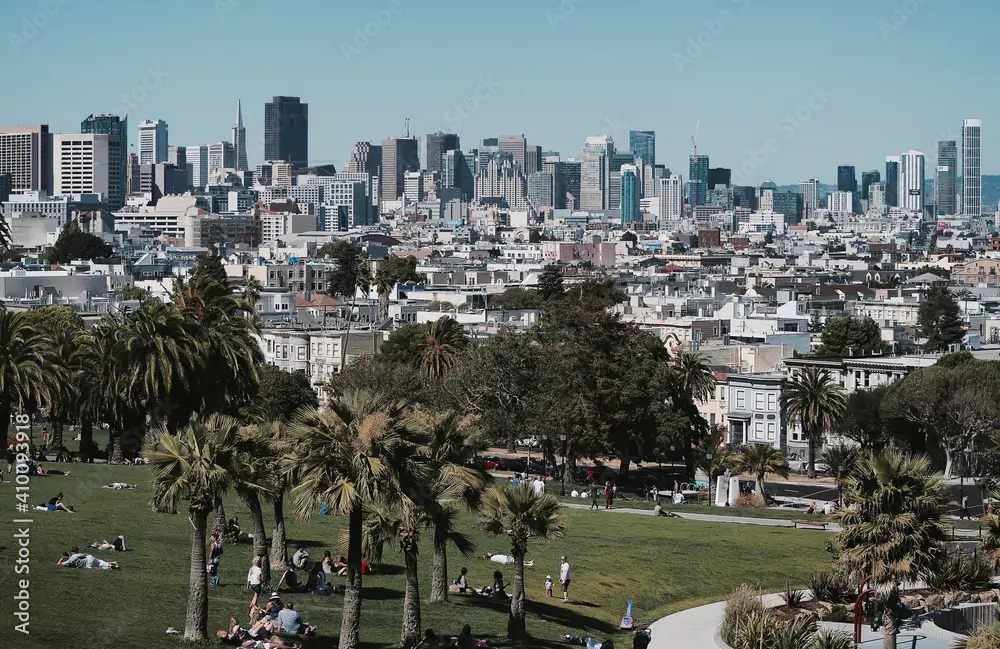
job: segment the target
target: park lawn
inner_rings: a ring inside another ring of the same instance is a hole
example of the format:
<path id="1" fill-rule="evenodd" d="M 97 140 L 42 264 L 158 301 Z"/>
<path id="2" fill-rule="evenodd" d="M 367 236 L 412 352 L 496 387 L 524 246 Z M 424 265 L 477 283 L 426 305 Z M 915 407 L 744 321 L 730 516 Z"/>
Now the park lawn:
<path id="1" fill-rule="evenodd" d="M 779 520 L 797 520 L 826 521 L 833 520 L 833 517 L 822 514 L 806 514 L 804 510 L 768 508 L 738 507 L 723 508 L 705 503 L 686 503 L 682 505 L 676 505 L 670 502 L 669 498 L 663 497 L 661 501 L 661 507 L 666 511 L 672 511 L 681 514 L 686 513 L 711 515 L 723 517 L 746 518 L 755 518 Z M 647 510 L 652 510 L 656 505 L 655 501 L 620 499 L 615 501 L 615 508 L 623 508 Z M 557 496 L 561 502 L 589 506 L 590 499 Z M 602 497 L 599 501 L 600 508 L 604 508 L 604 501 Z M 549 493 L 559 494 L 558 490 Z"/>
<path id="2" fill-rule="evenodd" d="M 41 503 L 61 490 L 77 514 L 34 512 L 31 534 L 31 637 L 10 633 L 13 601 L 8 587 L 0 604 L 0 619 L 5 620 L 3 647 L 145 648 L 177 647 L 179 641 L 163 635 L 168 625 L 183 630 L 188 580 L 190 528 L 186 515 L 153 514 L 150 506 L 147 468 L 71 464 L 72 476 L 34 477 L 31 482 L 31 503 Z M 605 636 L 615 633 L 628 600 L 633 600 L 636 621 L 647 624 L 669 613 L 718 600 L 741 583 L 757 584 L 770 591 L 803 584 L 808 574 L 829 563 L 825 536 L 780 528 L 707 523 L 567 509 L 565 515 L 569 531 L 563 541 L 531 543 L 528 557 L 537 563 L 526 572 L 531 647 L 558 647 L 561 634 Z M 366 649 L 398 646 L 403 588 L 401 557 L 388 549 L 380 574 L 365 577 L 362 638 Z M 477 598 L 453 596 L 447 605 L 423 604 L 423 627 L 454 634 L 467 622 L 475 634 L 491 638 L 490 646 L 502 646 L 508 607 Z M 252 548 L 244 544 L 226 547 L 221 566 L 222 586 L 210 588 L 210 632 L 225 627 L 230 614 L 244 620 L 250 596 L 243 586 Z M 124 554 L 101 553 L 103 558 L 119 560 L 122 571 L 93 571 L 59 567 L 54 564 L 63 550 L 124 533 L 131 550 Z M 306 620 L 319 626 L 321 634 L 306 647 L 331 647 L 339 630 L 342 596 L 289 595 Z M 289 521 L 290 542 L 308 546 L 314 559 L 326 548 L 337 554 L 343 519 L 316 515 L 310 522 Z M 572 605 L 543 597 L 545 575 L 557 577 L 561 553 L 567 554 L 573 568 Z M 451 575 L 467 565 L 473 585 L 487 584 L 496 564 L 451 553 L 449 559 Z M 465 520 L 479 552 L 509 552 L 506 541 L 482 534 L 471 514 Z M 17 549 L 10 531 L 0 536 L 0 564 L 9 585 Z M 12 483 L 0 484 L 0 501 L 6 522 L 15 517 Z M 426 599 L 429 590 L 430 552 L 421 553 L 421 591 Z M 112 480 L 139 483 L 140 489 L 132 492 L 105 490 L 99 486 Z M 248 528 L 249 512 L 233 499 L 226 508 Z M 502 569 L 508 582 L 514 578 L 510 567 Z"/>

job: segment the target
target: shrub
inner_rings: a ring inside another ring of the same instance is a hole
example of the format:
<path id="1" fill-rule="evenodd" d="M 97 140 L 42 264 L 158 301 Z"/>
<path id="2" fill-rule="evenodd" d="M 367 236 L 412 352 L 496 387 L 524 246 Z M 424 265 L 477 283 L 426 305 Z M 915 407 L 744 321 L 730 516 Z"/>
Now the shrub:
<path id="1" fill-rule="evenodd" d="M 828 602 L 836 604 L 841 603 L 848 603 L 853 600 L 856 594 L 845 576 L 837 571 L 821 571 L 811 575 L 807 581 L 814 600 Z"/>
<path id="2" fill-rule="evenodd" d="M 821 630 L 813 645 L 814 649 L 855 649 L 855 645 L 853 637 L 847 633 L 828 630 Z"/>
<path id="3" fill-rule="evenodd" d="M 980 627 L 972 634 L 967 638 L 963 638 L 955 642 L 952 649 L 995 649 L 1000 646 L 1000 621 L 990 625 L 985 625 Z"/>
<path id="4" fill-rule="evenodd" d="M 735 502 L 737 507 L 760 508 L 765 506 L 765 503 L 762 497 L 757 494 L 747 494 L 738 496 Z"/>
<path id="5" fill-rule="evenodd" d="M 815 642 L 817 625 L 814 619 L 804 617 L 800 617 L 787 623 L 777 625 L 772 632 L 771 641 L 764 645 L 770 649 L 801 649 L 812 646 Z M 758 648 L 759 646 L 759 635 L 758 637 Z"/>
<path id="6" fill-rule="evenodd" d="M 821 618 L 825 621 L 837 623 L 849 623 L 853 621 L 850 611 L 847 607 L 839 604 L 833 606 L 831 610 L 825 613 Z"/>
<path id="7" fill-rule="evenodd" d="M 990 589 L 993 573 L 993 566 L 990 560 L 984 557 L 967 555 L 959 551 L 954 551 L 947 554 L 934 572 L 926 577 L 927 584 L 932 588 L 945 591 L 976 591 Z"/>
<path id="8" fill-rule="evenodd" d="M 786 585 L 786 591 L 780 595 L 787 608 L 791 609 L 796 608 L 800 608 L 805 596 L 805 592 L 800 590 L 789 590 Z"/>
<path id="9" fill-rule="evenodd" d="M 763 640 L 763 647 L 772 647 L 781 624 L 770 611 L 771 610 L 751 611 L 738 620 L 732 639 L 725 640 L 733 649 L 759 649 Z"/>
<path id="10" fill-rule="evenodd" d="M 725 605 L 722 623 L 720 629 L 720 634 L 724 641 L 735 649 L 740 626 L 742 621 L 752 614 L 759 614 L 768 613 L 762 601 L 760 590 L 744 584 L 739 587 L 730 594 Z"/>

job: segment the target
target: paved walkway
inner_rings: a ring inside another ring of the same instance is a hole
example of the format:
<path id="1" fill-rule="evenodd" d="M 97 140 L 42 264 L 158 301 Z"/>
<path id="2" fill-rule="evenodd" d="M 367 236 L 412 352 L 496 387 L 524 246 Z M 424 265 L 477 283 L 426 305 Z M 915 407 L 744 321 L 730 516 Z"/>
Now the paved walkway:
<path id="1" fill-rule="evenodd" d="M 745 517 L 721 515 L 680 512 L 673 510 L 677 516 L 684 519 L 702 522 L 723 523 L 793 528 L 794 524 L 791 520 Z M 652 510 L 621 507 L 616 507 L 610 510 L 603 509 L 603 504 L 597 513 L 614 514 L 627 514 L 653 516 Z M 978 530 L 956 529 L 954 534 L 959 537 L 978 539 Z M 565 507 L 576 509 L 588 510 L 591 506 L 580 503 L 564 503 Z M 841 531 L 841 527 L 835 523 L 828 523 L 825 532 L 836 533 Z M 813 530 L 803 530 L 812 533 L 824 531 L 817 529 Z"/>

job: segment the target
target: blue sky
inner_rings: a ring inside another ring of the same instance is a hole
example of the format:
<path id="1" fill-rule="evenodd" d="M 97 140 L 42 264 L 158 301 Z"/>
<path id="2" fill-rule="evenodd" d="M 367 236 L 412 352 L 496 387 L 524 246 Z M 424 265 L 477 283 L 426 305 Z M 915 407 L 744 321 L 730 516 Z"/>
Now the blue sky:
<path id="1" fill-rule="evenodd" d="M 1000 52 L 993 44 L 1000 4 L 990 0 L 539 0 L 174 0 L 152 3 L 129 0 L 5 0 L 0 3 L 0 81 L 6 91 L 0 101 L 0 124 L 48 123 L 55 131 L 74 132 L 88 113 L 128 110 L 132 135 L 140 119 L 161 118 L 169 122 L 170 144 L 190 145 L 228 139 L 238 98 L 242 99 L 251 163 L 261 160 L 263 105 L 273 94 L 300 95 L 310 106 L 310 161 L 342 163 L 355 140 L 376 140 L 402 133 L 407 116 L 416 135 L 454 129 L 467 149 L 485 136 L 522 131 L 530 141 L 566 156 L 578 155 L 586 136 L 607 133 L 625 150 L 629 128 L 657 131 L 657 160 L 686 175 L 691 137 L 697 125 L 699 152 L 711 155 L 711 165 L 731 167 L 740 181 L 792 183 L 812 176 L 835 183 L 837 164 L 854 164 L 859 171 L 884 167 L 884 156 L 915 148 L 928 153 L 928 174 L 933 168 L 937 139 L 957 139 L 963 117 L 983 119 L 983 172 L 1000 173 L 1000 123 L 989 109 L 1000 105 L 1000 90 L 991 73 L 999 66 Z"/>

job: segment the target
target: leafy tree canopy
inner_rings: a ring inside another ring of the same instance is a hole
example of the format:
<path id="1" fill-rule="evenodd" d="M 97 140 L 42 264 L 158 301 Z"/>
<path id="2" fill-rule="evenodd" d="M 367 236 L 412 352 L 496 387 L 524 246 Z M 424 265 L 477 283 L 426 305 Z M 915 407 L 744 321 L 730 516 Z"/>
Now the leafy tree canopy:
<path id="1" fill-rule="evenodd" d="M 858 318 L 848 315 L 828 319 L 822 332 L 821 345 L 817 353 L 821 356 L 842 356 L 879 354 L 885 351 L 888 347 L 881 337 L 881 330 L 871 317 Z"/>
<path id="2" fill-rule="evenodd" d="M 47 336 L 52 336 L 72 330 L 82 330 L 84 325 L 82 318 L 71 306 L 46 306 L 21 313 L 19 317 L 25 322 L 30 324 L 31 329 Z"/>
<path id="3" fill-rule="evenodd" d="M 271 365 L 264 365 L 260 367 L 259 389 L 252 406 L 267 420 L 290 419 L 295 411 L 302 407 L 318 408 L 318 400 L 307 376 L 299 372 L 287 372 Z"/>
<path id="4" fill-rule="evenodd" d="M 959 315 L 959 306 L 955 297 L 943 283 L 932 285 L 920 306 L 918 320 L 921 327 L 921 335 L 927 339 L 925 346 L 926 350 L 935 351 L 946 350 L 952 344 L 961 342 L 965 334 L 965 327 Z"/>
<path id="5" fill-rule="evenodd" d="M 83 259 L 87 260 L 110 257 L 113 253 L 113 249 L 97 236 L 82 231 L 76 221 L 72 220 L 65 225 L 54 245 L 47 251 L 46 256 L 49 262 L 55 264 L 67 263 L 75 259 Z"/>

